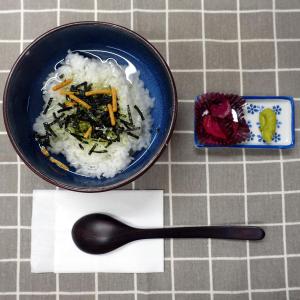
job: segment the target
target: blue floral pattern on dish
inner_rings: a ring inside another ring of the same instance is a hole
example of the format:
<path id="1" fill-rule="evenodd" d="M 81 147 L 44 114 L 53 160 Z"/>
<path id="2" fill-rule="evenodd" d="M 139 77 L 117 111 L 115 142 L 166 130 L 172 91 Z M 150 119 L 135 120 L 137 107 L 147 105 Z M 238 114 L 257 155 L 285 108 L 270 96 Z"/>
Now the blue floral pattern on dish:
<path id="1" fill-rule="evenodd" d="M 266 145 L 267 144 L 263 138 L 261 134 L 260 129 L 259 115 L 262 110 L 266 108 L 270 108 L 275 112 L 276 116 L 276 131 L 272 139 L 271 144 L 278 144 L 282 143 L 283 139 L 282 132 L 280 131 L 284 130 L 285 125 L 284 118 L 284 109 L 283 111 L 284 106 L 277 104 L 273 103 L 269 105 L 264 103 L 263 104 L 247 103 L 245 109 L 245 113 L 246 121 L 250 129 L 250 133 L 246 143 L 252 145 L 258 144 L 262 144 Z"/>
<path id="2" fill-rule="evenodd" d="M 276 143 L 281 141 L 281 135 L 275 132 L 274 137 L 273 135 L 272 141 L 274 141 Z"/>
<path id="3" fill-rule="evenodd" d="M 276 127 L 279 129 L 282 124 L 282 122 L 278 120 L 276 120 Z"/>
<path id="4" fill-rule="evenodd" d="M 273 142 L 277 143 L 281 141 L 281 135 L 277 133 L 275 133 L 272 139 Z M 266 142 L 262 137 L 260 134 L 258 135 L 257 136 L 257 141 L 260 142 L 266 143 Z M 250 140 L 253 141 L 250 139 L 247 140 L 250 141 Z"/>
<path id="5" fill-rule="evenodd" d="M 265 139 L 264 141 L 260 133 L 258 136 L 257 134 L 258 142 L 262 142 L 265 143 Z"/>
<path id="6" fill-rule="evenodd" d="M 282 108 L 278 105 L 274 105 L 272 108 L 276 115 L 280 115 L 281 114 Z"/>
<path id="7" fill-rule="evenodd" d="M 249 104 L 248 106 L 247 104 L 247 112 L 251 114 L 254 114 L 260 111 L 260 110 L 259 106 L 253 104 Z"/>
<path id="8" fill-rule="evenodd" d="M 251 131 L 249 136 L 247 140 L 248 141 L 254 141 L 254 139 L 256 135 Z"/>

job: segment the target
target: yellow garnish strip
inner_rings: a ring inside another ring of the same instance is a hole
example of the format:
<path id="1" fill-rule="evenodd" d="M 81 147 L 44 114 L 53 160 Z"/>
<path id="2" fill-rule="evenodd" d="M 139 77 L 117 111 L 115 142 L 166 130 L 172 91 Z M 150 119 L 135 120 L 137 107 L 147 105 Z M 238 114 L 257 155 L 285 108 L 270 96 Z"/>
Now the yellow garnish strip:
<path id="1" fill-rule="evenodd" d="M 88 139 L 90 136 L 92 132 L 92 126 L 90 126 L 86 132 L 85 132 L 83 136 L 85 138 L 83 139 Z"/>
<path id="2" fill-rule="evenodd" d="M 50 155 L 47 149 L 43 146 L 41 147 L 40 148 L 40 149 L 43 155 L 45 155 L 47 157 L 51 156 Z"/>
<path id="3" fill-rule="evenodd" d="M 67 79 L 63 81 L 58 84 L 53 86 L 52 89 L 54 91 L 56 91 L 66 86 L 67 85 L 69 85 L 72 81 L 72 79 Z"/>
<path id="4" fill-rule="evenodd" d="M 117 92 L 115 88 L 112 88 L 111 92 L 112 96 L 112 106 L 113 112 L 117 112 Z"/>
<path id="5" fill-rule="evenodd" d="M 69 98 L 73 100 L 79 104 L 87 109 L 90 109 L 91 107 L 91 106 L 76 96 L 71 94 L 70 93 Z"/>
<path id="6" fill-rule="evenodd" d="M 64 106 L 68 107 L 72 107 L 75 106 L 75 103 L 71 101 L 65 101 L 64 104 Z"/>
<path id="7" fill-rule="evenodd" d="M 74 93 L 74 92 L 63 90 L 61 90 L 60 93 L 62 95 L 73 95 Z"/>
<path id="8" fill-rule="evenodd" d="M 113 126 L 115 126 L 116 122 L 112 106 L 113 105 L 109 104 L 107 106 L 110 118 L 111 124 Z"/>
<path id="9" fill-rule="evenodd" d="M 87 96 L 95 95 L 98 94 L 110 94 L 112 93 L 111 89 L 97 89 L 95 90 L 89 91 L 84 94 Z"/>
<path id="10" fill-rule="evenodd" d="M 49 157 L 49 160 L 53 163 L 55 164 L 59 167 L 67 171 L 69 171 L 69 167 L 64 164 L 58 160 L 52 157 Z"/>

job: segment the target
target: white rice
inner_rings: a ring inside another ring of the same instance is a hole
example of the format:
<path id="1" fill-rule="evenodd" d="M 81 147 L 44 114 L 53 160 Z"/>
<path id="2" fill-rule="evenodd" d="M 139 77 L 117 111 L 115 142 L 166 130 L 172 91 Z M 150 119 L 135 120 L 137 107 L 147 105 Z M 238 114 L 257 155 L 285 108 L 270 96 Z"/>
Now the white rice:
<path id="1" fill-rule="evenodd" d="M 37 118 L 33 127 L 34 131 L 41 135 L 45 134 L 43 123 L 53 121 L 53 113 L 60 109 L 59 103 L 65 103 L 65 97 L 58 92 L 52 91 L 52 87 L 62 80 L 58 75 L 63 74 L 65 78 L 73 78 L 72 84 L 79 84 L 85 81 L 89 83 L 93 83 L 93 89 L 109 85 L 116 88 L 118 93 L 118 104 L 121 113 L 127 114 L 127 105 L 130 105 L 133 121 L 136 127 L 141 127 L 140 132 L 134 133 L 140 136 L 138 140 L 124 133 L 120 135 L 120 142 L 115 142 L 106 149 L 108 153 L 92 153 L 92 155 L 87 154 L 95 142 L 91 142 L 89 145 L 81 144 L 85 147 L 84 151 L 78 147 L 79 141 L 57 125 L 53 125 L 53 129 L 58 137 L 50 137 L 51 147 L 48 148 L 49 151 L 56 154 L 62 153 L 66 158 L 70 165 L 75 168 L 77 173 L 85 176 L 96 177 L 100 178 L 102 176 L 109 178 L 114 176 L 129 165 L 133 158 L 130 154 L 148 147 L 151 139 L 151 133 L 152 121 L 150 113 L 154 100 L 150 98 L 148 90 L 144 88 L 144 83 L 139 78 L 138 72 L 130 77 L 131 83 L 127 80 L 124 69 L 112 61 L 104 61 L 84 57 L 76 53 L 69 53 L 59 68 L 47 77 L 43 90 L 44 110 L 50 98 L 54 99 L 46 115 L 41 113 Z M 144 115 L 145 120 L 143 122 L 140 116 L 135 109 L 132 108 L 137 105 Z M 105 147 L 99 144 L 98 150 Z"/>

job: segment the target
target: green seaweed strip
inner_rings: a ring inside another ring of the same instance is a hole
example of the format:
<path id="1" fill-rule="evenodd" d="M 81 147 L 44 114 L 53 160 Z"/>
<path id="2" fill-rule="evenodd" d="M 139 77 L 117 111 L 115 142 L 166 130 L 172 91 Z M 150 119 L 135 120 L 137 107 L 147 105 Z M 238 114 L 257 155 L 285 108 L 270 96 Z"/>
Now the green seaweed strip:
<path id="1" fill-rule="evenodd" d="M 67 128 L 70 122 L 70 116 L 67 116 L 64 120 L 64 127 L 66 131 L 67 129 Z"/>
<path id="2" fill-rule="evenodd" d="M 133 125 L 133 121 L 131 113 L 130 107 L 131 106 L 127 105 L 128 118 L 131 125 Z"/>
<path id="3" fill-rule="evenodd" d="M 50 146 L 50 141 L 48 132 L 45 133 L 47 134 L 43 136 L 39 135 L 36 131 L 34 134 L 34 138 L 38 143 L 40 147 L 43 146 L 48 147 L 46 146 Z"/>
<path id="4" fill-rule="evenodd" d="M 71 110 L 75 107 L 64 107 L 60 109 L 56 112 L 59 113 Z"/>
<path id="5" fill-rule="evenodd" d="M 94 113 L 89 112 L 91 111 L 86 111 L 87 114 L 94 122 L 98 122 L 98 119 L 92 114 Z"/>
<path id="6" fill-rule="evenodd" d="M 145 119 L 143 114 L 137 105 L 134 105 L 134 107 L 140 116 L 143 122 Z"/>
<path id="7" fill-rule="evenodd" d="M 131 126 L 132 124 L 122 119 L 119 119 L 122 124 L 128 129 L 131 129 Z"/>
<path id="8" fill-rule="evenodd" d="M 109 151 L 105 150 L 100 150 L 102 151 L 93 151 L 93 153 L 107 153 Z"/>
<path id="9" fill-rule="evenodd" d="M 126 129 L 125 132 L 129 132 L 138 130 L 142 127 L 131 127 L 133 128 Z"/>
<path id="10" fill-rule="evenodd" d="M 108 141 L 107 145 L 104 147 L 107 148 L 113 143 L 112 141 Z"/>
<path id="11" fill-rule="evenodd" d="M 50 123 L 49 122 L 49 126 L 51 126 L 55 124 L 60 122 L 61 118 L 62 118 L 66 115 L 64 113 L 59 116 L 56 116 L 55 112 L 53 112 L 53 116 L 54 120 Z M 59 124 L 59 125 L 61 128 L 63 127 Z"/>
<path id="12" fill-rule="evenodd" d="M 88 153 L 88 155 L 91 155 L 94 151 L 98 144 L 96 142 L 92 147 Z"/>
<path id="13" fill-rule="evenodd" d="M 136 139 L 140 139 L 138 138 L 140 137 L 130 132 L 127 132 L 128 135 Z"/>
<path id="14" fill-rule="evenodd" d="M 83 142 L 83 141 L 81 136 L 74 133 L 68 131 L 70 134 L 71 135 L 81 142 Z"/>
<path id="15" fill-rule="evenodd" d="M 44 115 L 47 114 L 47 113 L 49 109 L 51 104 L 52 104 L 53 100 L 53 98 L 50 98 L 46 106 L 44 111 L 43 112 Z"/>
<path id="16" fill-rule="evenodd" d="M 55 137 L 57 137 L 56 133 L 55 133 L 51 127 L 51 125 L 47 123 L 43 123 L 44 127 L 46 132 Z"/>

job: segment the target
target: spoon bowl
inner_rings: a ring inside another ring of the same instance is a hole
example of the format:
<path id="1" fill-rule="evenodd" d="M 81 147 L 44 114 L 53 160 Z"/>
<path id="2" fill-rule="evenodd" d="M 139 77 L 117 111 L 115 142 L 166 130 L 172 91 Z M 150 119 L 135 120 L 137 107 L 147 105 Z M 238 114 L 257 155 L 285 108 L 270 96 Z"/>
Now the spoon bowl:
<path id="1" fill-rule="evenodd" d="M 72 231 L 72 237 L 77 247 L 83 251 L 93 254 L 101 254 L 109 252 L 114 250 L 128 243 L 132 240 L 132 232 L 131 234 L 133 228 L 113 218 L 108 215 L 100 214 L 90 214 L 79 219 L 74 225 Z"/>
<path id="2" fill-rule="evenodd" d="M 108 215 L 98 213 L 94 213 L 80 218 L 74 225 L 72 229 L 72 237 L 74 242 L 79 249 L 90 254 L 102 254 L 107 253 L 135 240 L 145 239 L 166 238 L 209 238 L 228 239 L 251 240 L 260 240 L 264 238 L 265 234 L 264 230 L 258 227 L 250 226 L 213 226 L 193 227 L 161 228 L 145 229 L 135 228 L 123 223 Z"/>

